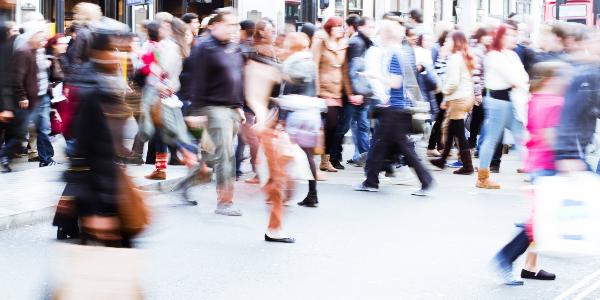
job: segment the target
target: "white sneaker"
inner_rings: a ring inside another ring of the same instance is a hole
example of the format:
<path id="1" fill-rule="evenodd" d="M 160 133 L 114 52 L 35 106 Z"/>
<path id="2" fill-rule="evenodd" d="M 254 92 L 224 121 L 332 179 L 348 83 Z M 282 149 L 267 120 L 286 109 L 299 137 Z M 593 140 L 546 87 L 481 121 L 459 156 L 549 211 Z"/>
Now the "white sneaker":
<path id="1" fill-rule="evenodd" d="M 242 212 L 238 209 L 233 206 L 233 204 L 229 203 L 227 204 L 218 204 L 216 210 L 215 208 L 215 213 L 218 214 L 228 216 L 242 216 Z"/>

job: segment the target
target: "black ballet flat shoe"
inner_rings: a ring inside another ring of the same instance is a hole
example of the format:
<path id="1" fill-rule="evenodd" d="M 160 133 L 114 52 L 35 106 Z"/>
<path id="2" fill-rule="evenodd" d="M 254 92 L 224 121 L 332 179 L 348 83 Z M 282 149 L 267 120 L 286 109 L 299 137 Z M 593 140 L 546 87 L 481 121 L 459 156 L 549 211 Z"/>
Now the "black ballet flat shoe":
<path id="1" fill-rule="evenodd" d="M 264 237 L 265 241 L 270 242 L 287 243 L 295 243 L 296 240 L 295 239 L 290 237 L 282 238 L 272 238 L 265 234 Z"/>
<path id="2" fill-rule="evenodd" d="M 522 269 L 521 274 L 521 278 L 525 279 L 544 280 L 554 280 L 556 279 L 556 275 L 543 270 L 539 270 L 537 273 L 528 271 L 524 269 Z"/>

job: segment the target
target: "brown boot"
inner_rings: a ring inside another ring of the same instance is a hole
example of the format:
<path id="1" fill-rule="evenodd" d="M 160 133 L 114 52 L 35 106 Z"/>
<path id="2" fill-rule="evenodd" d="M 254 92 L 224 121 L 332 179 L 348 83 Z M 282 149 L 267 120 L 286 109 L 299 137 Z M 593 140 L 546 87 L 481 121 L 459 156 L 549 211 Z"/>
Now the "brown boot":
<path id="1" fill-rule="evenodd" d="M 155 170 L 150 174 L 145 176 L 146 179 L 155 180 L 165 180 L 166 178 L 166 171 L 168 158 L 168 154 L 167 153 L 163 153 L 157 152 L 156 155 Z"/>
<path id="2" fill-rule="evenodd" d="M 334 172 L 338 172 L 338 170 L 334 168 L 330 161 L 330 155 L 324 154 L 325 155 L 321 155 L 321 159 L 320 168 L 321 171 Z"/>
<path id="3" fill-rule="evenodd" d="M 490 172 L 489 169 L 479 169 L 478 172 L 478 176 L 477 180 L 476 187 L 480 188 L 489 189 L 500 189 L 500 185 L 489 180 L 489 176 Z"/>
<path id="4" fill-rule="evenodd" d="M 454 174 L 463 175 L 470 175 L 474 173 L 474 169 L 472 164 L 471 151 L 469 150 L 463 150 L 458 154 L 460 154 L 460 158 L 463 164 L 463 167 L 453 172 Z"/>

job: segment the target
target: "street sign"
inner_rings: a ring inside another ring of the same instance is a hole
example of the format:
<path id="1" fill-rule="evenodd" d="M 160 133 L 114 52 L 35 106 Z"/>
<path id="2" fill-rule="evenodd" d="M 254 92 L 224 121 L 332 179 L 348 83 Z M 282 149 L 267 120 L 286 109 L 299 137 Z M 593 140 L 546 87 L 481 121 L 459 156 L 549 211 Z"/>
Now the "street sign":
<path id="1" fill-rule="evenodd" d="M 148 4 L 148 0 L 127 0 L 127 2 L 126 2 L 128 6 L 140 5 L 147 4 Z"/>

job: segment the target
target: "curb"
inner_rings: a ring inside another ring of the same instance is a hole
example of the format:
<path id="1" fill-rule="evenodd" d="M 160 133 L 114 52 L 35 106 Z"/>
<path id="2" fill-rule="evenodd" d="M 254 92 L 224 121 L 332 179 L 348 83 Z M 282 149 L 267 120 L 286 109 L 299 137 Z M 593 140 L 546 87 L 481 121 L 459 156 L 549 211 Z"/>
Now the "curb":
<path id="1" fill-rule="evenodd" d="M 51 206 L 45 207 L 23 212 L 16 213 L 11 215 L 0 217 L 0 231 L 1 231 L 19 228 L 37 224 L 44 222 L 52 221 L 56 210 L 56 204 Z M 163 192 L 168 190 L 182 177 L 178 177 L 152 183 L 142 185 L 138 185 L 139 190 L 148 191 L 148 192 L 155 191 Z"/>

